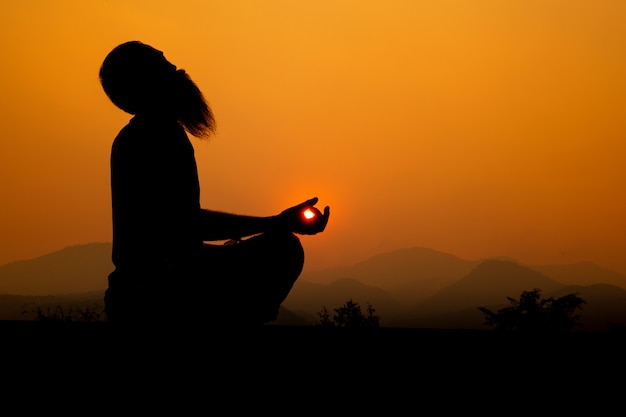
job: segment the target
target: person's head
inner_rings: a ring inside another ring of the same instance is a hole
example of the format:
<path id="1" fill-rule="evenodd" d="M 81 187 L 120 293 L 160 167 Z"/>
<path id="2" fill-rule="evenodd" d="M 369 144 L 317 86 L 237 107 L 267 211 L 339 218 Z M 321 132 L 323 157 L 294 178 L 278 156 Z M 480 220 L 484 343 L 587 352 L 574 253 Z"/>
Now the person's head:
<path id="1" fill-rule="evenodd" d="M 139 41 L 129 41 L 114 48 L 105 58 L 99 72 L 100 82 L 109 99 L 122 110 L 133 115 L 152 114 L 175 117 L 183 127 L 193 135 L 199 137 L 208 136 L 215 131 L 215 121 L 212 112 L 200 90 L 185 72 L 169 62 L 161 51 Z"/>

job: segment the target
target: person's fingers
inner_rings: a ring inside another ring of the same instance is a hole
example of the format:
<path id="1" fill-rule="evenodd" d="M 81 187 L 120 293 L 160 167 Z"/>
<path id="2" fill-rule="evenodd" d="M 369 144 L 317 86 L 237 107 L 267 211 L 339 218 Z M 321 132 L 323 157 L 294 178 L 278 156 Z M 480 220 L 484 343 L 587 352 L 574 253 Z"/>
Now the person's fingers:
<path id="1" fill-rule="evenodd" d="M 330 213 L 330 209 L 329 206 L 324 207 L 323 223 L 321 230 L 324 231 L 329 220 Z"/>
<path id="2" fill-rule="evenodd" d="M 315 205 L 318 201 L 318 197 L 314 197 L 310 199 L 299 205 L 302 206 L 311 206 Z"/>
<path id="3" fill-rule="evenodd" d="M 315 197 L 284 211 L 283 214 L 289 217 L 294 223 L 295 228 L 291 231 L 302 234 L 316 234 L 325 230 L 330 214 L 330 207 L 325 205 L 323 211 L 314 206 L 318 201 L 318 197 Z M 315 213 L 314 220 L 302 223 L 302 211 L 305 207 Z"/>
<path id="4" fill-rule="evenodd" d="M 303 209 L 312 207 L 317 203 L 318 199 L 319 198 L 315 197 L 301 203 L 287 209 L 282 212 L 285 213 L 293 213 L 298 212 Z"/>

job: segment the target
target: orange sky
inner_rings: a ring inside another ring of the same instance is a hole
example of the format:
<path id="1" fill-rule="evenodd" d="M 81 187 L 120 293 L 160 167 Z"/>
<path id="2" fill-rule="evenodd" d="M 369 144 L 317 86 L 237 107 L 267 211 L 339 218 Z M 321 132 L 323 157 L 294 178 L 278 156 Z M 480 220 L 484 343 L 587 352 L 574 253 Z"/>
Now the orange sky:
<path id="1" fill-rule="evenodd" d="M 626 274 L 626 116 L 626 2 L 621 0 L 427 1 L 385 0 L 268 0 L 170 1 L 146 0 L 34 1 L 1 2 L 0 133 L 0 264 L 39 256 L 73 244 L 111 241 L 111 223 L 108 157 L 112 139 L 130 117 L 110 104 L 98 84 L 97 71 L 106 53 L 119 43 L 135 38 L 158 48 L 176 65 L 185 69 L 204 91 L 216 115 L 219 133 L 206 144 L 195 140 L 204 207 L 247 214 L 269 215 L 315 195 L 332 209 L 331 221 L 323 235 L 303 237 L 309 270 L 353 263 L 383 251 L 410 246 L 425 246 L 469 259 L 506 255 L 525 263 L 558 263 L 591 260 Z"/>

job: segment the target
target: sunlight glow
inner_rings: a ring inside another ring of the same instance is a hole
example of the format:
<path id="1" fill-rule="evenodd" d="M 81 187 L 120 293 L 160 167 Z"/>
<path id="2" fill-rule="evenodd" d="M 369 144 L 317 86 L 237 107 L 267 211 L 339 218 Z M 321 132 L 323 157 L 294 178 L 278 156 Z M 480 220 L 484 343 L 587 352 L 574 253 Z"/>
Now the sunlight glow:
<path id="1" fill-rule="evenodd" d="M 304 218 L 308 220 L 313 219 L 311 218 L 315 217 L 315 213 L 310 209 L 306 209 L 303 213 Z"/>

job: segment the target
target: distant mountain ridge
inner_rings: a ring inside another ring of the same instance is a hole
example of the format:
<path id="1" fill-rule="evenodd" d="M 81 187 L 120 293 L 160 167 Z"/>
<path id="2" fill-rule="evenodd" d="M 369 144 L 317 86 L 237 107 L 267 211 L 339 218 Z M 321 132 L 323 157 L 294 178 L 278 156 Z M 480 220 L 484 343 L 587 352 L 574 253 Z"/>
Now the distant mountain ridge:
<path id="1" fill-rule="evenodd" d="M 480 264 L 485 261 L 511 262 L 523 266 L 513 258 L 501 257 L 479 260 L 465 260 L 450 254 L 422 247 L 411 247 L 376 255 L 366 260 L 352 265 L 312 272 L 303 273 L 299 281 L 307 281 L 329 283 L 342 278 L 352 278 L 364 284 L 378 287 L 390 291 L 402 304 L 411 304 L 427 298 L 464 277 Z M 562 285 L 589 285 L 604 283 L 626 289 L 626 276 L 590 262 L 578 262 L 580 263 L 557 265 L 524 265 L 528 268 L 540 273 Z"/>
<path id="2" fill-rule="evenodd" d="M 544 274 L 561 283 L 571 285 L 592 285 L 598 283 L 603 283 L 617 286 L 626 289 L 626 276 L 612 270 L 600 266 L 592 262 L 587 261 L 577 262 L 577 263 L 557 265 L 534 265 L 532 268 Z"/>
<path id="3" fill-rule="evenodd" d="M 421 247 L 412 247 L 379 254 L 353 265 L 302 274 L 299 281 L 306 281 L 328 283 L 344 278 L 354 279 L 364 284 L 379 287 L 390 291 L 402 304 L 411 304 L 420 299 L 425 299 L 450 284 L 461 278 L 472 270 L 481 261 L 468 261 L 447 253 Z"/>
<path id="4" fill-rule="evenodd" d="M 0 266 L 0 294 L 27 295 L 48 296 L 104 290 L 108 285 L 107 277 L 114 269 L 111 259 L 111 243 L 104 242 L 77 245 L 71 246 L 36 258 L 14 262 Z"/>
<path id="5" fill-rule="evenodd" d="M 422 302 L 416 304 L 418 309 L 434 311 L 446 311 L 453 308 L 460 309 L 480 305 L 500 304 L 506 302 L 506 297 L 516 297 L 523 291 L 539 288 L 548 293 L 563 287 L 563 285 L 549 278 L 545 275 L 530 268 L 511 261 L 491 260 L 485 260 L 478 265 L 463 278 L 448 286 L 433 296 Z"/>
<path id="6" fill-rule="evenodd" d="M 580 293 L 583 298 L 588 295 L 591 299 L 585 306 L 585 320 L 587 329 L 599 330 L 609 322 L 626 323 L 626 277 L 618 273 L 588 262 L 562 265 L 536 266 L 523 265 L 511 258 L 501 257 L 479 261 L 467 261 L 451 255 L 425 248 L 415 247 L 379 255 L 349 267 L 335 268 L 310 274 L 304 274 L 294 287 L 293 291 L 284 303 L 287 308 L 294 309 L 299 306 L 315 304 L 313 299 L 304 304 L 300 299 L 314 294 L 303 291 L 301 295 L 296 290 L 310 279 L 330 281 L 349 278 L 388 292 L 401 305 L 385 309 L 392 314 L 381 316 L 381 321 L 390 326 L 409 327 L 429 327 L 484 328 L 483 317 L 477 306 L 498 308 L 506 306 L 508 302 L 507 297 L 518 298 L 522 292 L 540 288 L 545 297 L 555 296 L 565 289 Z M 371 302 L 372 298 L 356 300 L 363 305 L 367 301 Z M 399 276 L 395 275 L 395 265 L 399 265 Z"/>
<path id="7" fill-rule="evenodd" d="M 478 327 L 482 321 L 482 314 L 478 311 L 477 306 L 496 307 L 507 305 L 507 297 L 518 298 L 522 292 L 540 288 L 545 294 L 557 290 L 565 286 L 541 273 L 513 261 L 493 259 L 481 262 L 469 273 L 461 279 L 443 289 L 427 299 L 414 305 L 398 321 L 398 325 L 413 327 L 428 327 L 428 322 L 435 321 L 434 317 L 447 315 L 454 313 L 465 312 L 463 320 L 457 318 L 456 322 L 462 322 L 464 327 Z"/>
<path id="8" fill-rule="evenodd" d="M 465 276 L 484 260 L 465 260 L 451 254 L 423 247 L 409 247 L 379 254 L 351 265 L 303 273 L 298 280 L 325 284 L 344 278 L 354 279 L 363 284 L 397 292 L 399 299 L 404 299 L 404 293 L 418 290 L 425 298 Z M 111 242 L 100 242 L 70 246 L 48 254 L 30 259 L 13 262 L 0 266 L 0 294 L 37 295 L 56 295 L 106 289 L 108 274 L 114 269 L 111 259 Z M 526 265 L 532 269 L 539 272 L 564 285 L 589 285 L 600 283 L 615 285 L 626 289 L 626 276 L 590 262 L 557 265 Z M 515 263 L 513 258 L 498 257 L 493 260 L 510 260 Z M 416 301 L 410 298 L 409 303 Z"/>
<path id="9" fill-rule="evenodd" d="M 479 328 L 483 325 L 478 306 L 492 307 L 505 306 L 508 297 L 516 298 L 524 291 L 540 288 L 546 297 L 559 294 L 569 290 L 589 297 L 589 303 L 585 307 L 586 319 L 590 327 L 598 328 L 605 322 L 626 322 L 626 276 L 589 262 L 561 265 L 530 266 L 521 264 L 510 258 L 502 257 L 484 260 L 465 260 L 450 254 L 422 247 L 412 247 L 380 254 L 353 265 L 302 274 L 285 301 L 276 324 L 314 324 L 319 318 L 317 314 L 325 306 L 331 313 L 350 299 L 360 304 L 364 311 L 371 304 L 381 318 L 381 324 L 389 326 L 428 327 L 457 327 Z M 113 269 L 110 243 L 92 243 L 72 246 L 53 253 L 29 260 L 10 263 L 0 267 L 0 319 L 15 319 L 18 304 L 27 300 L 47 305 L 72 295 L 71 300 L 83 298 L 91 303 L 101 300 L 107 285 L 107 276 Z"/>

